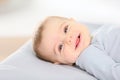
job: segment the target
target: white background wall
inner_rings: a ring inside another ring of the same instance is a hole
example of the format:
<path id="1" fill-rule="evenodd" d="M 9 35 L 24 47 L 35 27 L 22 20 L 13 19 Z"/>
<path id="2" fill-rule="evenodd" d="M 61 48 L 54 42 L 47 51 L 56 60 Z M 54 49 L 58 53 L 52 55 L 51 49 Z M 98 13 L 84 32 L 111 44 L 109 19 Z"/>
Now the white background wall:
<path id="1" fill-rule="evenodd" d="M 84 21 L 96 23 L 107 23 L 120 24 L 120 0 L 31 0 L 31 3 L 23 8 L 22 8 L 18 10 L 5 13 L 0 13 L 0 36 L 27 36 L 32 35 L 36 28 L 36 27 L 40 21 L 42 21 L 46 16 L 53 15 L 63 16 L 70 17 L 74 18 L 79 21 Z"/>

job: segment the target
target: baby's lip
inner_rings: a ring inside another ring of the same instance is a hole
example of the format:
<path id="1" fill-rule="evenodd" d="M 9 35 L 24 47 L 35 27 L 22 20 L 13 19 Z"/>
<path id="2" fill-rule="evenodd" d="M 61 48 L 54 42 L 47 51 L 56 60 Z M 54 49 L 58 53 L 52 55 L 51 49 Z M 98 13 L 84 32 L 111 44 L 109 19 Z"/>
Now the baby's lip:
<path id="1" fill-rule="evenodd" d="M 77 48 L 80 42 L 80 34 L 79 34 L 76 39 L 75 46 L 75 50 Z"/>

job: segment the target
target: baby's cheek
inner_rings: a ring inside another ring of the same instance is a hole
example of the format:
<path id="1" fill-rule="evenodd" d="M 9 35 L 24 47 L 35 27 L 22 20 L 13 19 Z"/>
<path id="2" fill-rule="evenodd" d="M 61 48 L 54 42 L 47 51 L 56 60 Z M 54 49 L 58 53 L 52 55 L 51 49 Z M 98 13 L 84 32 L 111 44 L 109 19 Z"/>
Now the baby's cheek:
<path id="1" fill-rule="evenodd" d="M 70 47 L 65 47 L 67 48 L 64 48 L 63 52 L 65 55 L 69 55 L 74 54 L 74 50 Z"/>
<path id="2" fill-rule="evenodd" d="M 74 62 L 76 59 L 77 58 L 74 51 L 70 50 L 66 50 L 65 52 L 64 50 L 64 58 L 70 61 L 70 62 Z"/>

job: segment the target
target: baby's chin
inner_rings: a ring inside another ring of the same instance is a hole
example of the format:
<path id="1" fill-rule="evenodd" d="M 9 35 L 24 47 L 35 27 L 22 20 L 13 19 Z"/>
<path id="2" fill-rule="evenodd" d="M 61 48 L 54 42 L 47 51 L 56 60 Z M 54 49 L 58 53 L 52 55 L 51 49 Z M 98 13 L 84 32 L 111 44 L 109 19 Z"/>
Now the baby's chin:
<path id="1" fill-rule="evenodd" d="M 59 62 L 56 64 L 67 65 L 72 65 L 77 61 L 73 60 L 75 61 L 63 62 Z"/>
<path id="2" fill-rule="evenodd" d="M 75 62 L 73 63 L 63 63 L 63 65 L 70 65 L 71 66 L 75 64 Z"/>

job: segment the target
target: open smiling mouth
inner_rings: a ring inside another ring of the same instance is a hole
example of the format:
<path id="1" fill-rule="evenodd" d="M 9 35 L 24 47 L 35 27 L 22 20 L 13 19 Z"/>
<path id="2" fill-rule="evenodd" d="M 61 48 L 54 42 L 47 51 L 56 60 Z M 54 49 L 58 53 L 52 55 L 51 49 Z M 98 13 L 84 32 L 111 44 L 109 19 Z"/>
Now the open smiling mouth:
<path id="1" fill-rule="evenodd" d="M 76 40 L 76 44 L 75 42 L 76 46 L 75 44 L 75 50 L 77 48 L 80 42 L 80 34 L 79 34 Z"/>

